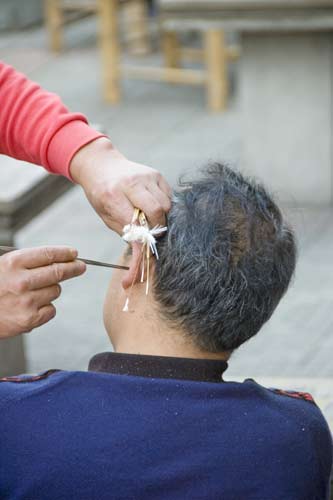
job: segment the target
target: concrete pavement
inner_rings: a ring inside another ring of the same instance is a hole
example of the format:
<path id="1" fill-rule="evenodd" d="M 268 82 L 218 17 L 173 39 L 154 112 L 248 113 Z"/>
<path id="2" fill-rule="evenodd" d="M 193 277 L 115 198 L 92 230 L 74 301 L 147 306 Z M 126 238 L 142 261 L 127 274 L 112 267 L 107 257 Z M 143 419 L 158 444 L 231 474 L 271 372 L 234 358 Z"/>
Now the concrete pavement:
<path id="1" fill-rule="evenodd" d="M 129 157 L 158 168 L 173 185 L 180 173 L 192 172 L 210 159 L 225 160 L 237 165 L 240 147 L 240 118 L 237 107 L 237 88 L 225 114 L 211 115 L 206 110 L 203 90 L 199 88 L 168 86 L 158 83 L 124 82 L 124 102 L 114 107 L 106 105 L 101 98 L 99 56 L 95 43 L 95 20 L 86 20 L 67 29 L 68 49 L 59 56 L 52 55 L 47 51 L 45 34 L 42 29 L 0 36 L 0 58 L 26 72 L 47 89 L 57 92 L 71 109 L 87 114 L 91 122 L 100 123 L 105 127 L 115 145 Z M 333 223 L 332 210 L 297 207 L 287 211 L 297 230 L 300 247 L 300 257 L 295 281 L 272 319 L 259 335 L 235 353 L 230 363 L 229 378 L 238 375 L 250 377 L 284 377 L 333 378 L 333 264 Z M 83 278 L 64 284 L 62 298 L 57 302 L 58 314 L 55 320 L 25 337 L 30 371 L 34 372 L 49 368 L 86 369 L 90 355 L 111 348 L 103 330 L 102 317 L 103 299 L 110 275 L 107 269 L 91 268 Z M 121 240 L 110 232 L 96 216 L 79 188 L 75 188 L 20 232 L 16 241 L 21 247 L 43 244 L 68 244 L 77 246 L 82 257 L 114 261 L 123 246 Z"/>

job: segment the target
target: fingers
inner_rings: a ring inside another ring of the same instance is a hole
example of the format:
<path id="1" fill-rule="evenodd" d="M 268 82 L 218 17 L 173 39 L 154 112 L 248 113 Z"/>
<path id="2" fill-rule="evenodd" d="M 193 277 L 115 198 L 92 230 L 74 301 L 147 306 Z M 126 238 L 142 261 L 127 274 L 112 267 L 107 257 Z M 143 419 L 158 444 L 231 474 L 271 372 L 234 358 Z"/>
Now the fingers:
<path id="1" fill-rule="evenodd" d="M 133 206 L 138 208 L 144 212 L 151 228 L 157 225 L 165 225 L 166 220 L 165 213 L 164 209 L 152 193 L 146 188 L 138 185 L 137 188 L 130 193 L 130 200 Z"/>
<path id="2" fill-rule="evenodd" d="M 81 261 L 77 260 L 72 262 L 62 263 L 55 263 L 51 265 L 29 270 L 27 273 L 24 284 L 27 290 L 36 290 L 58 284 L 60 282 L 82 275 L 86 269 L 86 265 Z"/>
<path id="3" fill-rule="evenodd" d="M 172 189 L 164 178 L 164 177 L 160 175 L 157 180 L 157 183 L 159 187 L 167 197 L 171 200 L 172 194 Z"/>
<path id="4" fill-rule="evenodd" d="M 51 301 L 56 299 L 60 294 L 60 287 L 58 286 L 56 292 L 55 287 L 49 287 L 54 289 L 52 290 L 44 290 L 28 292 L 19 298 L 18 313 L 16 316 L 17 326 L 17 333 L 27 333 L 51 320 L 56 314 L 56 309 Z"/>
<path id="5" fill-rule="evenodd" d="M 56 316 L 56 308 L 51 304 L 49 304 L 44 306 L 39 309 L 33 326 L 31 327 L 34 328 L 41 326 L 46 323 L 52 319 Z"/>
<path id="6" fill-rule="evenodd" d="M 123 227 L 131 221 L 134 208 L 139 208 L 144 212 L 151 226 L 165 223 L 165 214 L 170 208 L 171 189 L 166 181 L 158 171 L 144 165 L 129 161 L 118 151 L 111 147 L 109 141 L 93 141 L 90 145 L 80 150 L 75 161 L 73 157 L 70 167 L 76 181 L 81 184 L 91 204 L 107 225 L 118 234 L 122 234 Z"/>
<path id="7" fill-rule="evenodd" d="M 0 338 L 10 337 L 27 332 L 47 322 L 55 316 L 56 312 L 55 308 L 51 303 L 59 297 L 61 289 L 58 283 L 83 274 L 86 268 L 84 263 L 75 259 L 77 255 L 77 250 L 66 247 L 42 247 L 11 252 L 0 257 Z"/>
<path id="8" fill-rule="evenodd" d="M 105 218 L 106 224 L 118 233 L 118 234 L 122 235 L 124 226 L 130 222 L 132 218 L 134 209 L 133 205 L 123 192 L 119 192 L 111 196 L 109 201 L 107 202 L 106 207 L 107 214 Z"/>
<path id="9" fill-rule="evenodd" d="M 64 246 L 47 246 L 43 247 L 29 248 L 15 251 L 10 253 L 6 256 L 12 267 L 23 267 L 29 269 L 45 266 L 55 263 L 67 262 L 72 261 L 76 258 L 78 253 L 76 249 Z"/>
<path id="10" fill-rule="evenodd" d="M 51 286 L 29 292 L 30 296 L 30 299 L 35 306 L 39 309 L 49 304 L 59 298 L 61 292 L 61 288 L 59 284 Z"/>
<path id="11" fill-rule="evenodd" d="M 153 227 L 159 224 L 164 225 L 166 220 L 165 215 L 171 208 L 171 200 L 160 188 L 157 183 L 152 183 L 145 187 L 139 185 L 128 194 L 128 198 L 122 193 L 118 195 L 117 200 L 113 199 L 113 204 L 110 208 L 110 213 L 112 213 L 112 220 L 110 217 L 106 217 L 107 224 L 115 230 L 118 234 L 122 234 L 123 228 L 126 224 L 130 223 L 132 219 L 134 208 L 138 208 L 144 212 L 151 227 Z"/>
<path id="12" fill-rule="evenodd" d="M 151 193 L 154 198 L 159 204 L 161 206 L 164 213 L 168 213 L 171 207 L 171 200 L 169 196 L 165 193 L 157 183 L 151 183 L 151 184 L 147 186 L 147 190 Z"/>
<path id="13" fill-rule="evenodd" d="M 144 212 L 148 220 L 151 227 L 158 225 L 165 225 L 166 218 L 165 215 L 171 208 L 171 189 L 163 177 L 158 172 L 151 170 L 150 176 L 143 182 L 139 182 L 137 181 L 130 184 L 126 190 L 127 197 L 133 208 L 136 207 Z"/>

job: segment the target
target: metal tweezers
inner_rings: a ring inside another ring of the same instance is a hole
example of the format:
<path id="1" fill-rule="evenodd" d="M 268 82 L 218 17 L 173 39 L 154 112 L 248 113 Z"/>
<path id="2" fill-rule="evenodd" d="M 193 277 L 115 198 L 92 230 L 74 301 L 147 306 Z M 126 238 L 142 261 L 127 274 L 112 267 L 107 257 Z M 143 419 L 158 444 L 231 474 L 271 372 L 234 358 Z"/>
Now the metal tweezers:
<path id="1" fill-rule="evenodd" d="M 81 258 L 83 257 L 78 256 L 77 259 L 82 261 L 88 265 L 98 266 L 103 267 L 118 269 L 125 270 L 129 270 L 129 267 L 120 265 L 107 263 L 89 259 Z M 0 246 L 0 252 L 2 252 L 2 254 L 13 251 L 17 250 L 19 249 L 15 247 L 5 246 Z"/>

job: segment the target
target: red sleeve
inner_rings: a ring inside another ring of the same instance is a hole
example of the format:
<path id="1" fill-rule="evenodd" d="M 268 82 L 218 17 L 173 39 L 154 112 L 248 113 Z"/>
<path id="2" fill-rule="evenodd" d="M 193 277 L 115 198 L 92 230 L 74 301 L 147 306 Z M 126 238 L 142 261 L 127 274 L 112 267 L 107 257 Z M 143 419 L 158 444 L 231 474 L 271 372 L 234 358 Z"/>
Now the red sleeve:
<path id="1" fill-rule="evenodd" d="M 22 74 L 16 71 L 11 67 L 0 62 L 0 153 L 43 166 L 52 173 L 60 174 L 70 178 L 69 167 L 71 159 L 80 148 L 92 141 L 105 135 L 90 128 L 85 117 L 78 113 L 70 113 L 62 103 L 59 97 L 42 89 L 35 83 L 29 80 Z"/>

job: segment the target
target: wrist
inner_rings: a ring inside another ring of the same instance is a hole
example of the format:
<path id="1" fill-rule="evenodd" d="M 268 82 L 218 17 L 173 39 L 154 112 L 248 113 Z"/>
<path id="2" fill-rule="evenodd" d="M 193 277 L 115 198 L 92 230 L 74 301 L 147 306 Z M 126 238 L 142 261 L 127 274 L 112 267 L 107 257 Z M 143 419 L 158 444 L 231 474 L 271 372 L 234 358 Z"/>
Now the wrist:
<path id="1" fill-rule="evenodd" d="M 108 154 L 109 158 L 113 156 L 118 157 L 122 155 L 114 148 L 110 140 L 105 137 L 99 137 L 78 150 L 71 160 L 69 167 L 70 175 L 75 183 L 82 185 L 86 176 L 90 171 L 95 169 L 101 158 Z"/>

